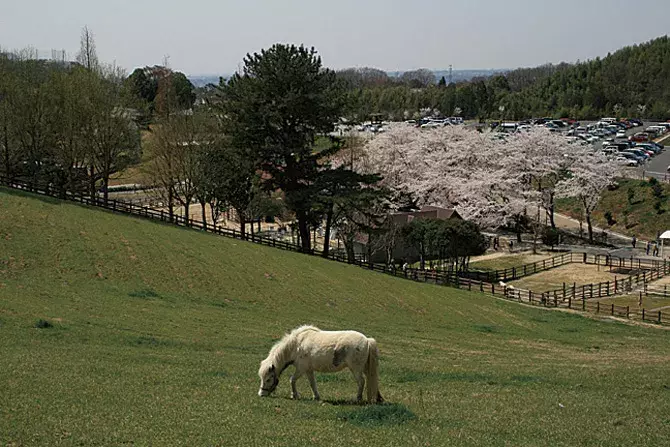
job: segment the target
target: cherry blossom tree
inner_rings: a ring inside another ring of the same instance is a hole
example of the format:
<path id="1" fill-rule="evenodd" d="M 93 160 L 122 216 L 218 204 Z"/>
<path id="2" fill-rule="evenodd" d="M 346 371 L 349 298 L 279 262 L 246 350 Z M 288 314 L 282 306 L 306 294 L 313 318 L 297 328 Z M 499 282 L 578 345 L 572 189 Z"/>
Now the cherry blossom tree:
<path id="1" fill-rule="evenodd" d="M 481 132 L 461 126 L 427 129 L 418 129 L 405 125 L 395 125 L 366 145 L 365 156 L 359 160 L 360 169 L 381 173 L 385 186 L 399 194 L 409 195 L 420 205 L 433 205 L 453 207 L 465 218 L 487 228 L 518 225 L 522 217 L 536 211 L 535 224 L 535 241 L 540 233 L 541 224 L 540 213 L 542 209 L 553 212 L 553 205 L 558 189 L 563 194 L 577 194 L 576 178 L 583 178 L 582 173 L 589 172 L 592 163 L 597 161 L 600 174 L 610 183 L 616 174 L 616 165 L 604 158 L 593 154 L 591 146 L 583 146 L 569 141 L 563 136 L 543 128 L 535 128 L 509 135 L 487 131 Z"/>
<path id="2" fill-rule="evenodd" d="M 591 217 L 600 200 L 601 194 L 605 189 L 613 184 L 614 180 L 620 173 L 620 166 L 613 162 L 607 159 L 602 153 L 589 155 L 586 160 L 580 160 L 571 166 L 568 178 L 558 184 L 557 189 L 557 194 L 561 197 L 576 197 L 582 206 L 588 229 L 589 241 L 593 244 L 593 230 Z"/>

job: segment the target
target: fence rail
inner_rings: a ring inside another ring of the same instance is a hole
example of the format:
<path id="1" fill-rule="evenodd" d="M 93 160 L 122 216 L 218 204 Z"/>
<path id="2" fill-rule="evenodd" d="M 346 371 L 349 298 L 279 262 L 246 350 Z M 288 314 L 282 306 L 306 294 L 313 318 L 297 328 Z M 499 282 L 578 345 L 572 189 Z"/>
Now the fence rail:
<path id="1" fill-rule="evenodd" d="M 501 277 L 495 272 L 485 280 L 462 276 L 453 272 L 439 272 L 415 269 L 399 269 L 380 264 L 367 263 L 359 259 L 350 260 L 340 254 L 331 252 L 328 257 L 329 259 L 354 265 L 374 271 L 410 280 L 488 293 L 510 300 L 546 307 L 563 307 L 590 312 L 603 313 L 634 318 L 637 314 L 630 312 L 628 307 L 601 304 L 588 301 L 585 287 L 588 287 L 590 298 L 595 298 L 592 285 L 581 287 L 581 294 L 576 293 L 574 286 L 572 295 L 567 292 L 559 296 L 558 291 L 538 293 L 498 285 L 497 281 L 521 278 L 516 273 L 515 268 L 502 270 L 502 272 L 511 271 L 512 278 L 505 275 Z M 245 233 L 232 229 L 219 227 L 179 216 L 171 216 L 163 210 L 157 210 L 117 200 L 104 201 L 99 198 L 42 188 L 35 187 L 27 183 L 0 176 L 0 185 L 15 189 L 106 209 L 112 211 L 205 231 L 220 235 L 281 249 L 315 255 L 320 254 L 314 250 L 307 252 L 297 245 L 274 239 Z M 584 263 L 590 260 L 589 256 L 595 256 L 594 263 L 604 262 L 598 255 L 568 253 L 546 260 L 522 266 L 524 274 L 529 274 L 530 269 L 538 273 L 540 263 L 545 271 L 574 261 L 579 255 Z M 643 309 L 640 320 L 664 324 L 670 323 L 670 318 L 661 311 L 650 314 Z M 608 257 L 603 265 L 625 267 L 627 259 Z M 664 275 L 670 274 L 670 263 L 666 262 L 655 268 L 657 279 L 661 268 Z M 643 268 L 644 261 L 630 259 L 629 267 Z M 647 271 L 642 273 L 642 281 L 651 280 L 654 274 Z M 616 281 L 613 290 L 619 290 Z M 656 260 L 648 264 L 655 265 Z M 633 277 L 628 279 L 630 285 Z"/>
<path id="2" fill-rule="evenodd" d="M 592 265 L 598 265 L 607 267 L 611 270 L 614 268 L 636 270 L 650 270 L 656 268 L 664 262 L 660 260 L 656 260 L 614 257 L 609 255 L 590 254 L 586 253 L 571 252 L 559 255 L 532 263 L 522 265 L 494 271 L 484 271 L 470 270 L 459 275 L 483 281 L 490 282 L 511 281 L 520 279 L 524 277 L 572 263 L 582 263 Z"/>

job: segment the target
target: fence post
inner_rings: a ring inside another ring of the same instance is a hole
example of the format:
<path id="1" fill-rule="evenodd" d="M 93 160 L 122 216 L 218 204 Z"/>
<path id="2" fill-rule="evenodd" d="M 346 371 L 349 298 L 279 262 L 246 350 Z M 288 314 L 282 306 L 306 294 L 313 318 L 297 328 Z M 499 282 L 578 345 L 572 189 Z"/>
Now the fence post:
<path id="1" fill-rule="evenodd" d="M 582 311 L 585 311 L 586 310 L 585 301 L 584 297 L 582 297 Z"/>
<path id="2" fill-rule="evenodd" d="M 597 305 L 596 313 L 599 313 L 600 311 L 600 303 L 598 300 Z"/>
<path id="3" fill-rule="evenodd" d="M 662 320 L 662 313 L 659 309 L 658 314 L 658 324 L 661 324 Z"/>
<path id="4" fill-rule="evenodd" d="M 571 309 L 571 302 L 572 300 L 569 296 L 568 298 L 568 308 Z"/>
<path id="5" fill-rule="evenodd" d="M 512 267 L 512 279 L 516 279 L 516 268 L 514 267 Z"/>
<path id="6" fill-rule="evenodd" d="M 642 321 L 646 320 L 645 319 L 645 310 L 643 307 L 642 312 Z"/>
<path id="7" fill-rule="evenodd" d="M 614 304 L 612 304 L 611 307 L 611 315 L 614 315 Z"/>
<path id="8" fill-rule="evenodd" d="M 566 284 L 567 283 L 563 282 L 563 294 L 564 298 L 566 294 Z"/>
<path id="9" fill-rule="evenodd" d="M 630 306 L 627 306 L 626 309 L 626 317 L 629 318 L 630 318 Z"/>

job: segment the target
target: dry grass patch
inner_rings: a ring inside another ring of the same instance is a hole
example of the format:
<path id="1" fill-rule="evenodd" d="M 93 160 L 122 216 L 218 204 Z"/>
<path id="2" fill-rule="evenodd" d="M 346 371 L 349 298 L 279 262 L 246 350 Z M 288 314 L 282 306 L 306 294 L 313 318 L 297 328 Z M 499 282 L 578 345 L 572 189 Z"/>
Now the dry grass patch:
<path id="1" fill-rule="evenodd" d="M 526 290 L 531 290 L 535 292 L 540 292 L 561 289 L 565 283 L 566 287 L 575 284 L 578 286 L 589 284 L 594 284 L 602 282 L 619 280 L 627 277 L 620 274 L 613 273 L 601 266 L 573 263 L 535 274 L 510 283 L 515 287 Z"/>
<path id="2" fill-rule="evenodd" d="M 534 254 L 530 251 L 512 254 L 504 252 L 499 252 L 491 253 L 481 256 L 472 258 L 470 264 L 470 268 L 476 270 L 488 270 L 492 271 L 521 266 L 525 264 L 529 264 L 556 256 L 556 253 L 542 253 Z"/>

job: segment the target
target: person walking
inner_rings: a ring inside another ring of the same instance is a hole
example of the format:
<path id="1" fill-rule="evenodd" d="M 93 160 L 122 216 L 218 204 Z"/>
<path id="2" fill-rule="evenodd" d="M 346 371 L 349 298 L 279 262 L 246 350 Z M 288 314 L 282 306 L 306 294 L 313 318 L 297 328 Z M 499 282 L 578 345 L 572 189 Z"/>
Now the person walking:
<path id="1" fill-rule="evenodd" d="M 647 240 L 646 247 L 646 255 L 648 256 L 650 252 L 651 243 L 648 241 Z"/>
<path id="2" fill-rule="evenodd" d="M 632 239 L 632 247 L 635 248 L 636 248 L 636 245 L 637 241 L 636 236 L 633 236 Z"/>
<path id="3" fill-rule="evenodd" d="M 653 256 L 657 257 L 659 253 L 658 244 L 656 243 L 655 242 L 653 252 Z"/>

